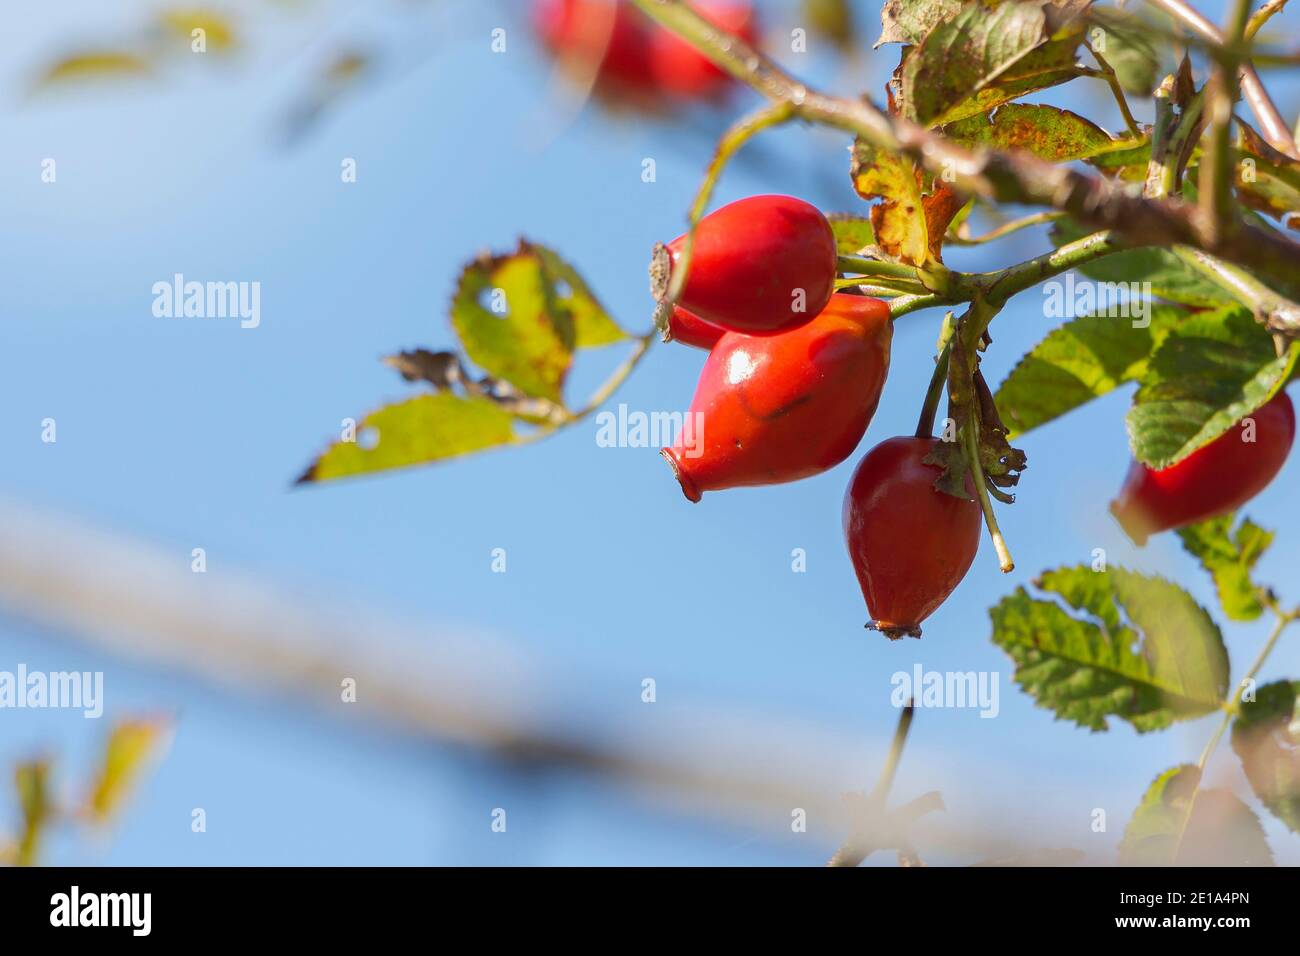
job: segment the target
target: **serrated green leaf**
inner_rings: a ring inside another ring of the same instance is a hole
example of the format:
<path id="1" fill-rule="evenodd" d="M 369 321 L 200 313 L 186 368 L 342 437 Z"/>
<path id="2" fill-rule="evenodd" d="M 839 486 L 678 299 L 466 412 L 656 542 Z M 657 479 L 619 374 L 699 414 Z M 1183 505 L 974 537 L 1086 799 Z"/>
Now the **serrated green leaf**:
<path id="1" fill-rule="evenodd" d="M 964 4 L 966 0 L 886 0 L 881 10 L 882 32 L 874 46 L 878 47 L 884 44 L 893 42 L 911 44 L 917 43 L 938 23 L 955 15 Z"/>
<path id="2" fill-rule="evenodd" d="M 1234 533 L 1235 515 L 1229 514 L 1178 529 L 1177 533 L 1185 549 L 1194 556 L 1213 578 L 1224 613 L 1230 620 L 1249 621 L 1258 618 L 1264 609 L 1258 589 L 1251 578 L 1251 570 L 1272 542 L 1274 535 L 1245 518 Z"/>
<path id="3" fill-rule="evenodd" d="M 910 49 L 898 71 L 902 114 L 927 126 L 941 126 L 988 110 L 1030 92 L 1066 81 L 1074 76 L 1075 51 L 1082 36 L 1082 23 L 1077 16 L 1087 4 L 1070 2 L 1051 3 L 1010 1 L 996 5 L 970 4 L 933 26 L 919 43 Z"/>
<path id="4" fill-rule="evenodd" d="M 1265 806 L 1293 832 L 1300 833 L 1300 683 L 1283 680 L 1258 688 L 1255 701 L 1243 701 L 1240 711 L 1233 724 L 1231 742 L 1256 795 Z"/>
<path id="5" fill-rule="evenodd" d="M 971 117 L 943 128 L 943 135 L 960 143 L 973 146 L 980 145 L 1002 150 L 1015 149 L 1025 150 L 1041 158 L 1056 162 L 1084 159 L 1131 146 L 1130 141 L 1117 141 L 1094 123 L 1070 111 L 1047 105 L 1006 103 L 992 112 Z"/>
<path id="6" fill-rule="evenodd" d="M 133 719 L 119 722 L 112 728 L 105 746 L 102 762 L 93 781 L 87 804 L 92 819 L 100 823 L 106 822 L 125 800 L 131 788 L 149 761 L 157 755 L 169 727 L 169 722 L 161 719 Z"/>
<path id="7" fill-rule="evenodd" d="M 1022 358 L 996 392 L 996 404 L 1013 437 L 1044 424 L 1129 381 L 1136 381 L 1145 369 L 1147 361 L 1169 330 L 1185 317 L 1187 311 L 1177 306 L 1152 306 L 1149 326 L 1136 328 L 1130 319 L 1095 315 L 1077 317 L 1052 332 Z"/>
<path id="8" fill-rule="evenodd" d="M 1186 592 L 1167 581 L 1118 568 L 1097 572 L 1083 566 L 1046 572 L 1037 584 L 1045 594 L 1064 600 L 1036 599 L 1021 587 L 990 610 L 994 642 L 1016 662 L 1015 681 L 1041 705 L 1061 717 L 1098 732 L 1108 729 L 1107 716 L 1127 720 L 1140 732 L 1164 728 L 1174 721 L 1202 715 L 1216 709 L 1227 694 L 1228 658 L 1217 626 Z"/>
<path id="9" fill-rule="evenodd" d="M 434 462 L 516 442 L 514 419 L 510 412 L 488 398 L 477 396 L 460 397 L 447 391 L 423 395 L 381 408 L 367 416 L 359 425 L 354 440 L 334 442 L 300 478 L 300 482 L 327 480 Z"/>
<path id="10" fill-rule="evenodd" d="M 511 383 L 524 393 L 562 404 L 562 391 L 577 340 L 573 315 L 558 299 L 554 284 L 540 256 L 523 242 L 517 252 L 500 256 L 484 255 L 467 266 L 462 273 L 452 302 L 451 319 L 469 358 L 492 376 Z"/>
<path id="11" fill-rule="evenodd" d="M 1126 421 L 1135 458 L 1157 469 L 1169 467 L 1221 435 L 1272 398 L 1290 380 L 1300 349 L 1295 342 L 1281 358 L 1277 357 L 1272 338 L 1242 306 L 1229 306 L 1195 314 L 1168 335 L 1150 359 Z"/>
<path id="12" fill-rule="evenodd" d="M 1079 267 L 1077 271 L 1096 281 L 1122 283 L 1149 282 L 1151 294 L 1175 302 L 1204 307 L 1212 307 L 1230 304 L 1234 301 L 1230 295 L 1186 265 L 1172 253 L 1159 248 L 1145 247 L 1110 255 Z M 1062 220 L 1056 223 L 1051 232 L 1052 242 L 1061 245 L 1084 236 L 1087 231 L 1072 221 Z"/>
<path id="13" fill-rule="evenodd" d="M 577 270 L 552 250 L 544 246 L 521 242 L 521 248 L 539 257 L 552 290 L 552 301 L 557 309 L 565 310 L 570 314 L 574 330 L 574 348 L 600 347 L 627 339 L 629 335 L 610 316 Z"/>
<path id="14" fill-rule="evenodd" d="M 1253 812 L 1230 792 L 1219 790 L 1198 790 L 1201 774 L 1198 768 L 1189 764 L 1176 767 L 1159 775 L 1148 788 L 1126 828 L 1119 850 L 1120 864 L 1130 866 L 1198 865 L 1203 866 L 1251 866 L 1272 865 L 1273 861 L 1262 827 Z"/>
<path id="15" fill-rule="evenodd" d="M 838 213 L 827 217 L 835 237 L 838 252 L 842 255 L 857 255 L 876 244 L 870 219 Z"/>

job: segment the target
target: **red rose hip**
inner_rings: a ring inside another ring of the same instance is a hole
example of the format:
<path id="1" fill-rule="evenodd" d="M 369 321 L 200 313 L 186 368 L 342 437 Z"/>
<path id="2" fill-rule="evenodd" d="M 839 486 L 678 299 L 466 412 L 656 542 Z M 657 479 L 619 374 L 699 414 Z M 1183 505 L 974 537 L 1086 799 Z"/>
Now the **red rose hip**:
<path id="1" fill-rule="evenodd" d="M 837 263 L 836 242 L 829 222 L 817 208 L 794 197 L 762 194 L 733 202 L 702 218 L 697 225 L 686 282 L 677 304 L 705 320 L 732 331 L 754 334 L 777 332 L 804 324 L 822 311 L 833 294 Z M 657 247 L 651 268 L 653 293 L 662 300 L 687 240 L 685 233 L 667 245 Z"/>
<path id="2" fill-rule="evenodd" d="M 727 330 L 708 322 L 680 307 L 675 307 L 670 316 L 665 341 L 673 341 L 710 351 Z"/>
<path id="3" fill-rule="evenodd" d="M 1248 434 L 1242 426 L 1235 427 L 1168 468 L 1156 470 L 1134 460 L 1116 501 L 1109 508 L 1134 543 L 1144 545 L 1149 535 L 1195 523 L 1233 511 L 1262 491 L 1280 471 L 1292 446 L 1295 433 L 1295 415 L 1291 399 L 1281 392 L 1247 418 L 1254 420 L 1253 441 L 1247 441 Z"/>
<path id="4" fill-rule="evenodd" d="M 712 349 L 701 373 L 689 417 L 702 425 L 662 452 L 672 467 L 687 498 L 697 502 L 705 491 L 795 481 L 824 471 L 843 461 L 857 446 L 875 410 L 887 374 L 892 331 L 888 306 L 880 300 L 840 293 L 809 323 L 787 332 L 762 337 L 727 332 Z"/>
<path id="5" fill-rule="evenodd" d="M 654 29 L 651 39 L 651 56 L 654 74 L 661 89 L 686 99 L 714 99 L 731 84 L 731 77 L 687 42 L 667 29 Z M 752 3 L 743 0 L 699 0 L 691 4 L 703 17 L 719 27 L 740 37 L 752 45 L 757 39 L 756 19 Z"/>
<path id="6" fill-rule="evenodd" d="M 893 437 L 876 446 L 860 461 L 848 487 L 843 508 L 843 522 L 848 548 L 872 622 L 868 625 L 892 639 L 921 636 L 920 623 L 937 609 L 962 580 L 973 562 L 980 541 L 981 509 L 973 495 L 968 499 L 957 498 L 933 487 L 943 469 L 923 461 L 939 441 L 933 438 Z"/>

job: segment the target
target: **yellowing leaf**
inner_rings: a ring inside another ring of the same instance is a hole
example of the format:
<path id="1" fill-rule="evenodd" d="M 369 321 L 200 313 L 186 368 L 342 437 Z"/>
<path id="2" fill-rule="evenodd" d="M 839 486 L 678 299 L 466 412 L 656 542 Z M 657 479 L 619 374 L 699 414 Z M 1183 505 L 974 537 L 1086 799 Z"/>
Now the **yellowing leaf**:
<path id="1" fill-rule="evenodd" d="M 930 253 L 929 236 L 921 188 L 921 177 L 913 161 L 904 155 L 880 150 L 860 139 L 854 145 L 851 172 L 854 188 L 865 199 L 880 199 L 870 213 L 876 245 L 888 256 L 896 260 L 918 266 L 925 263 Z"/>
<path id="2" fill-rule="evenodd" d="M 36 82 L 37 88 L 103 79 L 112 80 L 141 77 L 151 72 L 151 65 L 143 56 L 129 51 L 88 51 L 69 56 L 52 64 Z"/>
<path id="3" fill-rule="evenodd" d="M 379 471 L 429 463 L 516 442 L 512 414 L 498 403 L 480 396 L 461 397 L 449 391 L 423 395 L 381 408 L 365 417 L 352 440 L 335 441 L 299 479 L 300 483 L 367 474 Z"/>
<path id="4" fill-rule="evenodd" d="M 201 30 L 208 51 L 222 52 L 233 48 L 237 42 L 234 28 L 230 21 L 218 13 L 201 8 L 174 8 L 159 13 L 159 20 L 165 29 L 186 41 L 187 45 L 195 39 L 194 30 Z"/>
<path id="5" fill-rule="evenodd" d="M 162 718 L 125 720 L 113 727 L 106 744 L 102 764 L 93 782 L 88 804 L 91 816 L 96 822 L 105 823 L 121 805 L 150 759 L 157 755 L 170 728 L 170 722 Z"/>

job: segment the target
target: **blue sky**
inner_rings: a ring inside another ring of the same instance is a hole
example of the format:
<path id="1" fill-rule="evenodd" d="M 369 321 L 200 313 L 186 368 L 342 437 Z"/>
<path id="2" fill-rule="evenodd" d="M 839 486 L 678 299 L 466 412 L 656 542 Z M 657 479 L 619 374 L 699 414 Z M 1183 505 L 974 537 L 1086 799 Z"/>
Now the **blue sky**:
<path id="1" fill-rule="evenodd" d="M 844 767 L 844 788 L 868 784 L 893 730 L 889 675 L 913 667 L 1001 672 L 1001 716 L 991 721 L 957 709 L 921 713 L 895 789 L 901 800 L 941 785 L 953 815 L 1050 820 L 1054 841 L 1106 859 L 1138 797 L 1157 772 L 1197 755 L 1214 718 L 1141 738 L 1122 724 L 1097 735 L 1054 721 L 1012 685 L 1008 659 L 990 644 L 986 607 L 1045 568 L 1088 561 L 1098 546 L 1114 561 L 1175 577 L 1212 608 L 1213 590 L 1167 534 L 1139 553 L 1127 544 L 1105 510 L 1127 467 L 1124 389 L 1025 438 L 1030 463 L 1016 504 L 999 511 L 1018 569 L 1004 578 L 986 542 L 960 590 L 926 623 L 924 640 L 889 643 L 862 628 L 866 613 L 840 538 L 840 499 L 854 463 L 875 441 L 913 429 L 941 312 L 914 313 L 896 326 L 891 377 L 862 449 L 838 469 L 795 485 L 713 494 L 690 506 L 654 449 L 598 448 L 593 421 L 537 445 L 361 481 L 291 492 L 289 482 L 346 418 L 410 391 L 378 358 L 404 347 L 453 345 L 445 311 L 459 267 L 482 248 L 509 249 L 520 234 L 561 250 L 625 326 L 638 331 L 651 320 L 645 268 L 652 242 L 676 235 L 726 112 L 693 113 L 680 125 L 588 110 L 568 125 L 516 4 L 454 4 L 409 16 L 324 4 L 249 19 L 253 44 L 230 64 L 179 62 L 154 83 L 26 100 L 23 85 L 68 42 L 126 35 L 143 4 L 108 12 L 89 2 L 16 24 L 19 55 L 2 73 L 6 135 L 0 154 L 2 375 L 0 496 L 147 542 L 188 565 L 191 547 L 205 547 L 210 565 L 312 595 L 340 596 L 442 630 L 513 646 L 573 700 L 571 718 L 631 727 L 666 710 L 688 725 L 730 710 L 860 740 L 859 764 Z M 0 616 L 0 668 L 105 670 L 108 715 L 165 709 L 180 713 L 173 747 L 106 843 L 59 840 L 55 862 L 164 863 L 819 863 L 837 835 L 812 827 L 815 845 L 658 812 L 619 789 L 578 777 L 536 782 L 410 739 L 325 716 L 294 701 L 225 693 L 163 670 L 112 659 L 26 621 Z M 831 211 L 863 208 L 848 186 L 846 137 L 796 127 L 767 135 L 723 176 L 718 202 L 757 192 L 793 192 Z M 292 147 L 279 143 L 280 120 L 341 41 L 388 51 L 395 63 Z M 262 283 L 262 326 L 159 320 L 150 314 L 152 284 L 174 275 Z M 71 778 L 83 773 L 102 728 L 72 712 L 0 712 L 0 764 L 41 749 L 58 754 Z M 658 346 L 615 399 L 637 410 L 685 410 L 704 354 Z M 1286 502 L 1300 468 L 1294 459 L 1249 512 L 1280 534 L 1259 573 L 1294 601 L 1300 517 Z M 985 374 L 995 384 L 1051 326 L 1033 290 L 998 317 Z M 879 91 L 898 54 L 886 47 L 854 66 L 785 54 L 792 69 L 835 88 Z M 1044 250 L 1045 236 L 1027 232 L 956 264 L 985 269 Z M 583 354 L 568 391 L 578 402 L 621 357 L 617 348 Z M 1266 626 L 1233 626 L 1226 639 L 1239 673 L 1261 642 Z M 509 841 L 490 839 L 485 807 L 518 806 Z M 1067 101 L 1118 126 L 1101 85 Z M 1265 677 L 1300 672 L 1294 634 L 1276 653 Z M 1279 859 L 1300 860 L 1296 839 L 1267 823 Z M 1225 745 L 1210 778 L 1243 785 Z M 793 22 L 789 4 L 768 5 L 776 37 Z M 489 30 L 507 25 L 508 53 L 490 53 Z M 193 806 L 208 808 L 209 833 L 189 833 Z M 1089 832 L 1091 808 L 1108 808 L 1109 833 Z M 661 703 L 645 708 L 639 684 L 654 676 Z M 42 158 L 58 159 L 58 184 L 40 182 Z M 39 442 L 43 418 L 58 420 L 57 445 Z M 494 547 L 508 550 L 508 574 L 489 572 Z M 339 183 L 342 158 L 357 159 L 358 182 Z M 1288 117 L 1300 106 L 1293 83 L 1278 96 Z M 808 572 L 790 572 L 791 549 L 806 549 Z M 657 182 L 641 181 L 643 158 L 656 159 Z"/>

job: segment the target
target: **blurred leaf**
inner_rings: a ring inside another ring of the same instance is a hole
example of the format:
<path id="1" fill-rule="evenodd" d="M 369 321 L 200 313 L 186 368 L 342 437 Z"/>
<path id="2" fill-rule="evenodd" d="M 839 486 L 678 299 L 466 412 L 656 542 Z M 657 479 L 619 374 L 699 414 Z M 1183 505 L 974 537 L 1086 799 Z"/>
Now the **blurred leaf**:
<path id="1" fill-rule="evenodd" d="M 438 461 L 515 442 L 514 417 L 509 410 L 488 398 L 477 396 L 462 397 L 448 392 L 437 392 L 385 406 L 368 415 L 358 426 L 356 440 L 334 442 L 297 481 L 301 483 L 353 476 Z"/>
<path id="2" fill-rule="evenodd" d="M 136 53 L 128 51 L 90 51 L 72 55 L 56 62 L 47 68 L 35 84 L 36 88 L 105 79 L 139 78 L 150 73 L 152 68 L 147 59 Z"/>
<path id="3" fill-rule="evenodd" d="M 1023 357 L 997 391 L 996 403 L 1013 436 L 1023 434 L 1141 376 L 1151 355 L 1171 328 L 1184 318 L 1187 310 L 1174 306 L 1153 306 L 1150 313 L 1151 321 L 1147 328 L 1134 327 L 1131 320 L 1101 315 L 1081 316 L 1052 331 Z"/>
<path id="4" fill-rule="evenodd" d="M 1283 357 L 1277 358 L 1272 338 L 1243 306 L 1230 306 L 1194 314 L 1165 338 L 1149 362 L 1126 419 L 1134 457 L 1155 468 L 1166 468 L 1223 434 L 1274 396 L 1290 378 L 1300 349 L 1294 342 Z"/>
<path id="5" fill-rule="evenodd" d="M 170 729 L 170 721 L 160 718 L 122 720 L 112 728 L 106 743 L 102 765 L 92 782 L 88 806 L 92 820 L 98 823 L 105 823 L 125 801 L 132 787 L 150 760 L 157 756 Z"/>
<path id="6" fill-rule="evenodd" d="M 161 11 L 158 16 L 161 24 L 167 31 L 184 40 L 188 50 L 193 37 L 193 31 L 199 29 L 204 31 L 207 49 L 211 52 L 226 52 L 236 45 L 236 32 L 231 21 L 221 14 L 209 9 L 177 7 Z"/>
<path id="7" fill-rule="evenodd" d="M 1090 11 L 1090 17 L 1102 34 L 1089 30 L 1089 41 L 1113 68 L 1123 90 L 1128 93 L 1144 97 L 1152 95 L 1161 77 L 1172 70 L 1173 66 L 1169 45 L 1158 42 L 1162 32 L 1168 32 L 1168 19 L 1162 26 L 1147 16 L 1133 11 L 1094 6 Z"/>
<path id="8" fill-rule="evenodd" d="M 858 138 L 854 143 L 851 173 L 854 188 L 862 198 L 882 200 L 871 208 L 870 219 L 877 247 L 892 259 L 914 265 L 924 265 L 930 253 L 929 239 L 921 188 L 921 175 L 911 159 L 900 153 L 881 150 Z"/>
<path id="9" fill-rule="evenodd" d="M 1264 805 L 1293 832 L 1300 832 L 1300 683 L 1282 680 L 1260 687 L 1253 702 L 1242 702 L 1240 711 L 1233 724 L 1231 742 L 1255 793 Z"/>
<path id="10" fill-rule="evenodd" d="M 1275 535 L 1245 518 L 1234 533 L 1235 515 L 1229 514 L 1178 529 L 1177 533 L 1185 549 L 1197 559 L 1205 570 L 1212 575 L 1224 613 L 1232 621 L 1249 621 L 1258 618 L 1264 609 L 1257 587 L 1251 579 L 1251 572 L 1258 560 L 1271 544 Z"/>
<path id="11" fill-rule="evenodd" d="M 875 245 L 875 239 L 870 219 L 837 213 L 827 216 L 836 240 L 837 252 L 842 255 L 858 255 Z"/>
<path id="12" fill-rule="evenodd" d="M 1075 113 L 1052 106 L 1008 103 L 989 113 L 977 115 L 947 126 L 943 130 L 944 135 L 966 145 L 981 145 L 1003 150 L 1014 149 L 1026 150 L 1041 158 L 1056 162 L 1081 159 L 1116 150 L 1118 144 L 1104 130 Z"/>
<path id="13" fill-rule="evenodd" d="M 1241 132 L 1241 146 L 1234 158 L 1234 183 L 1238 196 L 1244 204 L 1296 228 L 1300 220 L 1300 162 L 1274 148 L 1248 124 L 1238 121 L 1238 127 Z"/>
<path id="14" fill-rule="evenodd" d="M 1067 81 L 1075 75 L 1075 53 L 1082 38 L 1083 23 L 1079 15 L 1086 7 L 1086 0 L 1064 0 L 1058 3 L 1009 0 L 997 5 L 969 4 L 933 27 L 918 44 L 909 50 L 899 68 L 897 82 L 903 115 L 927 126 L 942 126 L 988 110 L 1030 92 Z"/>
<path id="15" fill-rule="evenodd" d="M 1148 172 L 1151 155 L 1151 142 L 1148 134 L 1140 144 L 1129 147 L 1101 153 L 1088 158 L 1087 162 L 1104 175 L 1126 182 L 1144 182 Z"/>
<path id="16" fill-rule="evenodd" d="M 1077 271 L 1089 278 L 1101 282 L 1131 283 L 1136 282 L 1150 282 L 1150 294 L 1172 301 L 1196 306 L 1211 307 L 1234 303 L 1232 297 L 1218 286 L 1202 277 L 1170 252 L 1162 249 L 1151 247 L 1131 250 L 1110 255 L 1079 267 Z M 1089 232 L 1070 220 L 1058 220 L 1051 232 L 1052 241 L 1059 245 L 1081 238 Z"/>
<path id="17" fill-rule="evenodd" d="M 570 312 L 575 332 L 575 348 L 599 347 L 628 339 L 627 333 L 614 321 L 576 270 L 551 249 L 537 244 L 522 243 L 520 247 L 539 257 L 551 286 L 556 307 Z"/>
<path id="18" fill-rule="evenodd" d="M 882 32 L 874 47 L 893 42 L 913 44 L 920 42 L 927 32 L 939 22 L 950 18 L 960 10 L 966 0 L 886 0 L 881 10 Z"/>
<path id="19" fill-rule="evenodd" d="M 1100 572 L 1081 566 L 1046 572 L 1035 584 L 1049 596 L 1060 597 L 1066 604 L 1033 598 L 1022 586 L 990 610 L 994 642 L 1015 661 L 1015 681 L 1039 703 L 1060 717 L 1096 731 L 1108 730 L 1107 716 L 1128 720 L 1139 732 L 1161 729 L 1178 720 L 1199 716 L 1217 709 L 1227 694 L 1228 658 L 1219 629 L 1205 611 L 1184 591 L 1166 580 L 1116 568 Z"/>
<path id="20" fill-rule="evenodd" d="M 1230 792 L 1219 790 L 1197 790 L 1202 774 L 1194 765 L 1182 765 L 1162 773 L 1148 788 L 1127 827 L 1119 849 L 1120 864 L 1127 866 L 1263 866 L 1272 865 L 1273 861 L 1262 827 L 1253 812 Z"/>
<path id="21" fill-rule="evenodd" d="M 37 759 L 18 764 L 15 770 L 15 782 L 22 818 L 22 829 L 14 854 L 14 862 L 20 866 L 32 866 L 37 863 L 42 837 L 47 826 L 57 813 L 49 787 L 50 766 L 47 760 Z"/>
<path id="22" fill-rule="evenodd" d="M 853 7 L 849 0 L 802 0 L 803 17 L 818 34 L 829 39 L 842 50 L 852 49 L 856 40 L 856 32 Z"/>
<path id="23" fill-rule="evenodd" d="M 542 259 L 527 243 L 521 243 L 517 252 L 500 256 L 482 255 L 463 270 L 452 304 L 451 319 L 470 359 L 495 378 L 503 379 L 527 394 L 562 403 L 562 390 L 576 343 L 574 316 L 556 294 L 555 281 Z"/>

